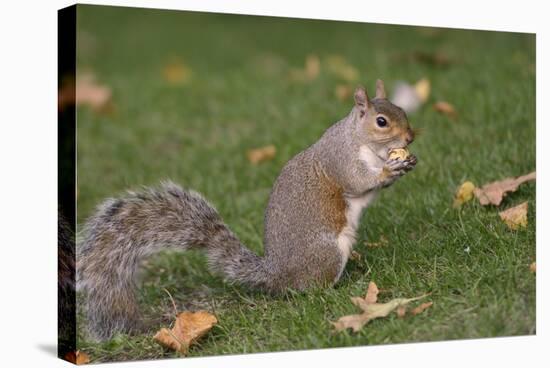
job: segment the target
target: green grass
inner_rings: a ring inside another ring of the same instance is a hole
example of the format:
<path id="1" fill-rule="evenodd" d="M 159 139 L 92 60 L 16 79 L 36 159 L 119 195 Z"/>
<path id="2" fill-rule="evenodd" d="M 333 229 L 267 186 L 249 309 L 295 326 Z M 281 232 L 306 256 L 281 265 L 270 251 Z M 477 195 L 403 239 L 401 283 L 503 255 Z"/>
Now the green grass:
<path id="1" fill-rule="evenodd" d="M 416 169 L 383 193 L 363 217 L 356 249 L 363 257 L 358 261 L 350 261 L 340 282 L 333 288 L 273 297 L 228 284 L 208 272 L 203 254 L 160 254 L 145 265 L 139 294 L 146 317 L 155 322 L 149 334 L 133 336 L 120 335 L 103 345 L 87 341 L 80 328 L 79 347 L 97 361 L 177 357 L 151 340 L 157 326 L 170 324 L 174 308 L 164 289 L 171 293 L 180 310 L 214 310 L 220 322 L 188 355 L 199 356 L 531 334 L 535 333 L 535 275 L 529 272 L 529 264 L 535 260 L 535 184 L 529 183 L 507 197 L 499 209 L 470 202 L 458 211 L 451 207 L 454 191 L 465 179 L 479 184 L 535 170 L 535 39 L 534 35 L 334 22 L 79 6 L 78 19 L 78 68 L 93 70 L 99 81 L 112 88 L 114 112 L 101 115 L 83 106 L 78 109 L 78 217 L 81 224 L 102 199 L 142 185 L 154 185 L 166 177 L 201 192 L 216 206 L 231 229 L 253 250 L 262 254 L 263 214 L 272 184 L 286 161 L 318 139 L 325 129 L 348 113 L 353 100 L 340 101 L 333 95 L 336 84 L 346 83 L 326 70 L 322 61 L 331 55 L 341 55 L 359 70 L 361 83 L 373 94 L 375 79 L 383 78 L 391 95 L 392 85 L 400 79 L 412 82 L 426 76 L 433 83 L 429 103 L 409 117 L 413 126 L 424 130 L 410 149 L 420 158 Z M 364 294 L 371 279 L 383 290 L 379 299 L 416 296 L 430 291 L 434 306 L 418 317 L 399 319 L 394 316 L 374 321 L 358 333 L 331 333 L 330 321 L 357 311 L 348 298 Z M 529 201 L 529 226 L 518 231 L 509 231 L 498 217 L 498 210 Z M 183 60 L 193 71 L 191 80 L 184 86 L 171 86 L 162 79 L 162 68 L 172 60 Z M 308 53 L 318 55 L 322 62 L 320 77 L 310 82 L 297 82 L 288 77 L 293 68 L 301 68 Z M 246 150 L 268 144 L 277 145 L 276 159 L 254 167 L 246 160 Z M 411 57 L 414 52 L 443 53 L 453 62 L 449 66 L 433 65 Z M 430 105 L 437 100 L 447 100 L 457 107 L 458 119 L 452 120 L 433 111 Z M 386 247 L 366 248 L 365 241 L 376 241 L 383 235 L 390 241 Z"/>

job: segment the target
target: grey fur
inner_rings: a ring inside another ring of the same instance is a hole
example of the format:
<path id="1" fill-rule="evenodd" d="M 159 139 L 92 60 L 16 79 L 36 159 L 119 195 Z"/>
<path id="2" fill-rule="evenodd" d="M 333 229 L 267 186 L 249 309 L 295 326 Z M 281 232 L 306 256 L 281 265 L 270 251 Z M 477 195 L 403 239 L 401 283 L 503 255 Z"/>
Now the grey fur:
<path id="1" fill-rule="evenodd" d="M 269 292 L 279 292 L 289 288 L 303 290 L 315 285 L 330 286 L 338 280 L 347 259 L 338 247 L 338 238 L 345 223 L 345 214 L 348 199 L 373 194 L 380 188 L 388 186 L 416 164 L 416 157 L 400 162 L 386 159 L 389 148 L 405 147 L 413 138 L 405 113 L 385 99 L 368 100 L 365 90 L 358 90 L 363 99 L 357 103 L 348 116 L 328 129 L 318 142 L 297 155 L 286 164 L 274 185 L 265 214 L 265 256 L 261 257 L 248 250 L 226 226 L 214 208 L 199 193 L 184 190 L 174 183 L 165 182 L 158 188 L 151 188 L 138 192 L 130 192 L 125 197 L 106 200 L 84 226 L 82 241 L 78 248 L 77 265 L 77 286 L 86 292 L 86 309 L 89 331 L 93 338 L 102 340 L 111 337 L 116 331 L 131 332 L 139 326 L 140 318 L 134 296 L 134 277 L 141 260 L 164 249 L 186 250 L 192 248 L 205 249 L 211 270 L 223 274 L 226 279 Z M 394 120 L 396 136 L 372 130 L 379 109 L 388 117 Z M 365 145 L 372 147 L 377 162 L 366 162 L 358 157 L 359 148 Z M 404 140 L 403 135 L 409 134 L 409 138 Z"/>

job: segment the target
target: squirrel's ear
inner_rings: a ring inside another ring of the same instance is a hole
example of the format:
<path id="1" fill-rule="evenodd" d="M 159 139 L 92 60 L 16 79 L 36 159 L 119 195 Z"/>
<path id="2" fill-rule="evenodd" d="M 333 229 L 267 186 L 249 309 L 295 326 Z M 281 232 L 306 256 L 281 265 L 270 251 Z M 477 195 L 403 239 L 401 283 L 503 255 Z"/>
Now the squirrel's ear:
<path id="1" fill-rule="evenodd" d="M 355 91 L 354 97 L 355 101 L 355 105 L 359 108 L 362 117 L 364 115 L 369 106 L 369 101 L 368 96 L 364 88 L 362 87 L 358 87 Z"/>
<path id="2" fill-rule="evenodd" d="M 378 79 L 376 82 L 376 98 L 379 99 L 384 99 L 386 98 L 386 94 L 384 84 L 382 80 Z"/>

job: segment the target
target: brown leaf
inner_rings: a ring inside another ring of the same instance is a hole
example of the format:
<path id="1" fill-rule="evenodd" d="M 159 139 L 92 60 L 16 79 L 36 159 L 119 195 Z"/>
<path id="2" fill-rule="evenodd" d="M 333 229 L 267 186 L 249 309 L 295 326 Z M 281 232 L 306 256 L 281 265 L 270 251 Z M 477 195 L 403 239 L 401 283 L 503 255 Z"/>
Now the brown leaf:
<path id="1" fill-rule="evenodd" d="M 82 351 L 78 350 L 73 352 L 74 351 L 68 352 L 65 356 L 65 360 L 66 360 L 74 364 L 79 365 L 87 364 L 91 361 L 90 360 L 89 356 L 84 352 L 80 352 Z"/>
<path id="2" fill-rule="evenodd" d="M 179 314 L 172 329 L 162 328 L 155 334 L 154 339 L 160 344 L 166 347 L 179 352 L 183 354 L 187 353 L 190 346 L 209 331 L 217 322 L 217 320 L 215 316 L 205 311 L 192 312 L 186 311 Z"/>
<path id="3" fill-rule="evenodd" d="M 306 57 L 304 68 L 302 69 L 295 68 L 290 71 L 290 76 L 291 80 L 301 82 L 310 82 L 316 79 L 320 73 L 321 68 L 321 64 L 318 56 L 311 54 Z"/>
<path id="4" fill-rule="evenodd" d="M 453 207 L 457 208 L 458 207 L 459 207 L 466 202 L 470 201 L 473 197 L 473 193 L 475 189 L 475 185 L 471 182 L 470 181 L 466 181 L 459 187 L 455 195 L 455 197 L 453 203 Z"/>
<path id="5" fill-rule="evenodd" d="M 346 61 L 342 56 L 338 55 L 333 55 L 326 58 L 326 63 L 329 71 L 338 77 L 348 82 L 353 82 L 357 81 L 359 77 L 359 73 L 357 69 Z"/>
<path id="6" fill-rule="evenodd" d="M 536 172 L 531 172 L 529 174 L 514 178 L 508 178 L 483 185 L 481 188 L 477 188 L 474 190 L 474 194 L 478 199 L 481 205 L 485 205 L 492 204 L 497 206 L 500 205 L 507 193 L 516 191 L 521 184 L 536 179 Z"/>
<path id="7" fill-rule="evenodd" d="M 352 88 L 348 85 L 340 84 L 335 87 L 335 95 L 338 100 L 343 102 L 346 101 L 351 98 L 352 94 Z"/>
<path id="8" fill-rule="evenodd" d="M 457 113 L 455 107 L 451 104 L 447 102 L 443 101 L 438 101 L 440 102 L 436 102 L 433 106 L 434 110 L 438 112 L 453 118 L 457 116 Z"/>
<path id="9" fill-rule="evenodd" d="M 442 51 L 438 51 L 434 53 L 418 51 L 413 52 L 411 56 L 413 60 L 429 65 L 436 66 L 444 67 L 449 66 L 452 62 L 449 56 Z"/>
<path id="10" fill-rule="evenodd" d="M 369 248 L 374 248 L 383 247 L 388 245 L 388 241 L 386 237 L 383 235 L 382 234 L 377 242 L 366 242 L 365 240 L 365 245 Z"/>
<path id="11" fill-rule="evenodd" d="M 407 310 L 405 306 L 399 306 L 396 311 L 398 318 L 404 318 L 406 314 Z"/>
<path id="12" fill-rule="evenodd" d="M 400 298 L 394 299 L 386 303 L 376 303 L 377 295 L 379 290 L 374 282 L 370 282 L 367 293 L 366 298 L 354 297 L 350 298 L 354 304 L 363 310 L 364 313 L 344 316 L 340 318 L 335 322 L 331 322 L 337 332 L 350 328 L 355 332 L 359 331 L 361 328 L 371 320 L 377 318 L 385 317 L 397 308 L 404 306 L 413 301 L 426 297 L 428 295 L 423 295 L 418 297 L 406 299 L 407 298 Z"/>
<path id="13" fill-rule="evenodd" d="M 509 228 L 516 231 L 519 227 L 526 227 L 528 222 L 527 219 L 528 206 L 528 202 L 524 202 L 519 205 L 508 209 L 499 213 L 500 218 L 504 221 Z"/>
<path id="14" fill-rule="evenodd" d="M 530 272 L 535 273 L 536 273 L 536 262 L 532 262 L 534 263 L 531 263 L 529 268 L 530 270 Z"/>
<path id="15" fill-rule="evenodd" d="M 112 93 L 110 88 L 97 82 L 95 75 L 89 72 L 84 72 L 77 75 L 75 86 L 75 91 L 76 105 L 81 105 L 88 106 L 96 111 L 103 111 L 108 107 L 111 100 Z"/>
<path id="16" fill-rule="evenodd" d="M 247 152 L 247 157 L 250 162 L 255 165 L 261 162 L 273 159 L 276 153 L 276 147 L 273 145 L 268 145 L 260 148 L 252 149 Z"/>
<path id="17" fill-rule="evenodd" d="M 429 301 L 431 302 L 427 302 L 423 303 L 411 310 L 411 312 L 410 312 L 413 316 L 421 313 L 425 310 L 433 305 L 433 302 Z"/>
<path id="18" fill-rule="evenodd" d="M 350 260 L 354 261 L 358 261 L 361 260 L 362 257 L 361 254 L 354 250 L 353 250 L 350 255 Z"/>
<path id="19" fill-rule="evenodd" d="M 192 75 L 192 71 L 190 67 L 180 60 L 176 60 L 165 65 L 162 72 L 164 80 L 173 85 L 184 85 L 189 82 Z"/>
<path id="20" fill-rule="evenodd" d="M 379 289 L 375 283 L 371 281 L 368 286 L 367 293 L 365 297 L 365 302 L 368 304 L 372 304 L 377 302 L 377 297 L 379 293 Z"/>
<path id="21" fill-rule="evenodd" d="M 307 79 L 309 80 L 313 80 L 318 77 L 318 76 L 320 72 L 320 61 L 317 55 L 309 55 L 306 57 L 305 66 L 305 74 Z"/>

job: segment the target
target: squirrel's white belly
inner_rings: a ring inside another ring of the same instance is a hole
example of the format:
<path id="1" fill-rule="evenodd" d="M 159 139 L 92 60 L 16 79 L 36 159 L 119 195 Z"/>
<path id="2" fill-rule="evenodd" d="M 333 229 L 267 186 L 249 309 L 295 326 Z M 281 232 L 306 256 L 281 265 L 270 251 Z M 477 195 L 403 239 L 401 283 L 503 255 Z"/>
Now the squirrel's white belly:
<path id="1" fill-rule="evenodd" d="M 372 191 L 360 197 L 346 197 L 346 202 L 347 206 L 345 215 L 346 217 L 346 224 L 337 237 L 337 245 L 342 255 L 342 263 L 341 268 L 336 279 L 338 281 L 350 255 L 353 247 L 356 241 L 356 234 L 363 209 L 367 207 L 374 199 L 378 191 Z"/>

